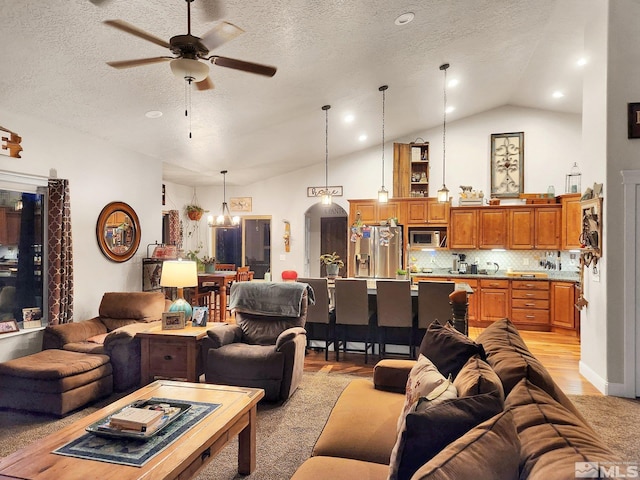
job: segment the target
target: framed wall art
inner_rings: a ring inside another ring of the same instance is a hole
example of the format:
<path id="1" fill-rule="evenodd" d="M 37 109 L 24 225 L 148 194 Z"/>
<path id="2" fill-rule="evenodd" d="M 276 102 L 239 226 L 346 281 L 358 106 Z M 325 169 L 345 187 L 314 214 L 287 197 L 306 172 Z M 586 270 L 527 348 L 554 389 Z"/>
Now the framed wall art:
<path id="1" fill-rule="evenodd" d="M 175 311 L 173 312 L 163 312 L 162 317 L 162 330 L 170 330 L 181 329 L 185 328 L 185 311 Z"/>
<path id="2" fill-rule="evenodd" d="M 640 138 L 640 103 L 628 103 L 628 139 L 636 138 Z"/>
<path id="3" fill-rule="evenodd" d="M 0 334 L 15 332 L 19 331 L 19 328 L 15 319 L 9 319 L 11 320 L 0 321 Z"/>
<path id="4" fill-rule="evenodd" d="M 524 192 L 524 132 L 491 134 L 491 154 L 490 158 L 491 178 L 491 197 L 501 197 L 505 198 L 512 197 L 518 198 L 520 194 Z"/>
<path id="5" fill-rule="evenodd" d="M 231 211 L 242 212 L 252 212 L 252 197 L 232 197 L 229 201 L 229 207 Z"/>

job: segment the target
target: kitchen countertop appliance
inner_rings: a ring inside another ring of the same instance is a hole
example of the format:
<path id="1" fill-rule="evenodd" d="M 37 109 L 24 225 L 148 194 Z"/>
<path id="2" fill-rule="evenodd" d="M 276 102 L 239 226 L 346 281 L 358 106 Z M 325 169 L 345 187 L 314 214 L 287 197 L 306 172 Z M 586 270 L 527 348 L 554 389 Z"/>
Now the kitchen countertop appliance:
<path id="1" fill-rule="evenodd" d="M 468 270 L 468 265 L 466 261 L 466 255 L 464 254 L 459 254 L 458 271 L 458 273 L 462 274 L 466 274 Z"/>

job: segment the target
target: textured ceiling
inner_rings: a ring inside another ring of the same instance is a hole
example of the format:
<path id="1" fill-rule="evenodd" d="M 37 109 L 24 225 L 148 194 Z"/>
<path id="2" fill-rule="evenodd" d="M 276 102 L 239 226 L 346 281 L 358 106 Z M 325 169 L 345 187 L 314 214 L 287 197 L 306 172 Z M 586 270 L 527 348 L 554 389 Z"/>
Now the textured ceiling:
<path id="1" fill-rule="evenodd" d="M 111 68 L 104 62 L 167 55 L 169 50 L 102 24 L 105 19 L 122 19 L 162 39 L 186 33 L 186 3 L 182 0 L 23 0 L 0 3 L 1 43 L 0 109 L 26 114 L 97 136 L 131 150 L 144 153 L 164 163 L 164 179 L 186 185 L 221 184 L 220 170 L 229 169 L 228 184 L 242 185 L 324 160 L 324 104 L 330 104 L 330 158 L 380 144 L 381 95 L 377 87 L 388 83 L 385 134 L 387 141 L 438 125 L 442 117 L 442 73 L 438 68 L 444 61 L 452 64 L 447 76 L 461 80 L 459 86 L 448 91 L 449 103 L 457 108 L 448 118 L 454 120 L 506 104 L 577 113 L 581 111 L 582 74 L 574 63 L 583 53 L 583 33 L 593 0 L 347 0 L 194 0 L 192 12 L 192 34 L 199 36 L 208 31 L 216 20 L 223 19 L 240 26 L 246 32 L 211 53 L 279 67 L 273 79 L 217 66 L 210 67 L 215 90 L 192 92 L 191 140 L 185 110 L 185 82 L 173 76 L 167 62 L 122 70 Z M 393 23 L 398 14 L 415 12 L 414 21 L 401 27 Z M 164 116 L 154 119 L 144 117 L 148 110 L 161 110 Z M 349 126 L 341 118 L 349 111 L 357 117 Z M 561 100 L 550 98 L 556 88 L 567 93 Z M 363 144 L 357 138 L 362 131 L 369 135 Z"/>

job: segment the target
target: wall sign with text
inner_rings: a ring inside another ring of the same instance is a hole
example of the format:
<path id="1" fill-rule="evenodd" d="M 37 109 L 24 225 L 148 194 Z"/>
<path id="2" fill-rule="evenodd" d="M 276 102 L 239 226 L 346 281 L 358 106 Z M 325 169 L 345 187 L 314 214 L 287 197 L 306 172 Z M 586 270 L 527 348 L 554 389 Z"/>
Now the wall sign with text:
<path id="1" fill-rule="evenodd" d="M 343 196 L 343 186 L 330 186 L 326 187 L 322 186 L 323 187 L 307 187 L 307 197 L 319 197 L 323 195 L 326 189 L 330 195 L 335 197 L 339 197 Z"/>
<path id="2" fill-rule="evenodd" d="M 628 103 L 628 138 L 640 138 L 640 103 Z"/>

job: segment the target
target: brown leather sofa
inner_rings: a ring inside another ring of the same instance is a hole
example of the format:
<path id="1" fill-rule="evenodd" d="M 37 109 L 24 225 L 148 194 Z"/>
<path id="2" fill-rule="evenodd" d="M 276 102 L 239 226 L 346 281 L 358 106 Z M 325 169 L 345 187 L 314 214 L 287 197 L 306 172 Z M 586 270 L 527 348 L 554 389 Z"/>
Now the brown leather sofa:
<path id="1" fill-rule="evenodd" d="M 161 292 L 109 292 L 104 294 L 100 304 L 98 316 L 87 320 L 46 327 L 43 338 L 43 349 L 60 349 L 74 352 L 96 354 L 106 354 L 110 358 L 113 374 L 113 389 L 119 392 L 140 384 L 140 365 L 141 361 L 140 340 L 135 338 L 136 333 L 161 324 L 162 314 L 168 307 L 168 302 Z"/>
<path id="2" fill-rule="evenodd" d="M 300 466 L 292 478 L 296 480 L 327 478 L 338 480 L 369 479 L 454 480 L 501 479 L 561 479 L 574 480 L 577 466 L 589 462 L 616 462 L 620 460 L 598 437 L 568 398 L 553 381 L 545 368 L 530 352 L 513 324 L 506 319 L 491 324 L 475 341 L 484 348 L 469 357 L 461 368 L 454 368 L 453 382 L 460 397 L 446 400 L 420 413 L 407 413 L 404 448 L 395 461 L 413 463 L 413 469 L 399 469 L 396 477 L 390 474 L 390 464 L 400 425 L 398 420 L 405 404 L 404 390 L 414 360 L 382 360 L 374 369 L 373 381 L 358 379 L 351 382 L 338 399 L 309 459 Z M 424 340 L 420 352 L 434 355 L 433 362 L 442 373 L 453 359 L 433 350 L 436 341 L 426 348 Z M 439 347 L 450 348 L 444 341 Z"/>

